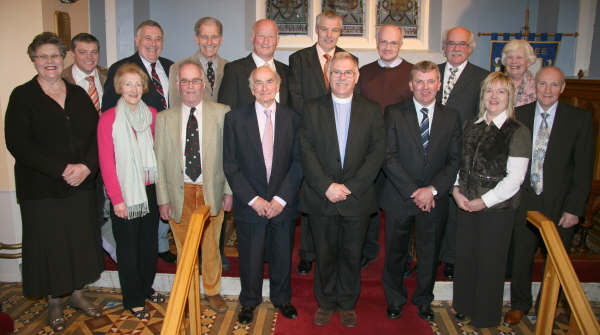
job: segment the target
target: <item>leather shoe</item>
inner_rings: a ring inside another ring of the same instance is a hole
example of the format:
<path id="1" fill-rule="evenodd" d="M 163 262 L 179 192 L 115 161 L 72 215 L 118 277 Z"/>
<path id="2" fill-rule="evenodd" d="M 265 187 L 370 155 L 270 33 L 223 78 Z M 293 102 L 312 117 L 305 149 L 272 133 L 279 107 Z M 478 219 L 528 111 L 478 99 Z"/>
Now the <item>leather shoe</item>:
<path id="1" fill-rule="evenodd" d="M 455 276 L 454 275 L 454 264 L 450 263 L 445 263 L 444 266 L 443 273 L 445 278 L 449 280 L 454 280 Z"/>
<path id="2" fill-rule="evenodd" d="M 357 316 L 355 311 L 353 310 L 340 310 L 340 319 L 342 326 L 349 328 L 354 328 L 357 324 Z"/>
<path id="3" fill-rule="evenodd" d="M 515 309 L 511 309 L 505 314 L 504 321 L 505 322 L 511 325 L 513 325 L 518 324 L 521 320 L 524 314 L 522 311 Z"/>
<path id="4" fill-rule="evenodd" d="M 312 261 L 304 260 L 300 260 L 299 264 L 297 269 L 299 274 L 304 275 L 306 275 L 310 273 L 312 269 Z"/>
<path id="5" fill-rule="evenodd" d="M 218 313 L 222 313 L 226 311 L 228 309 L 227 305 L 225 301 L 221 295 L 217 294 L 218 295 L 211 296 L 207 296 L 208 301 L 210 306 L 214 311 Z"/>
<path id="6" fill-rule="evenodd" d="M 462 313 L 457 312 L 454 317 L 455 317 L 456 320 L 461 321 L 461 322 L 466 320 L 467 316 Z"/>
<path id="7" fill-rule="evenodd" d="M 331 320 L 331 316 L 335 313 L 335 310 L 327 310 L 319 307 L 316 313 L 315 312 L 313 323 L 317 326 L 323 326 L 327 325 L 330 321 Z"/>
<path id="8" fill-rule="evenodd" d="M 231 268 L 230 263 L 228 259 L 225 255 L 221 255 L 222 267 L 222 271 L 227 271 Z"/>
<path id="9" fill-rule="evenodd" d="M 158 253 L 158 256 L 164 260 L 165 262 L 173 264 L 176 263 L 177 257 L 177 256 L 173 254 L 169 251 L 164 251 L 166 252 Z"/>
<path id="10" fill-rule="evenodd" d="M 398 307 L 392 306 L 388 306 L 386 311 L 387 313 L 387 317 L 391 319 L 396 319 L 401 317 L 402 315 L 402 306 Z"/>
<path id="11" fill-rule="evenodd" d="M 284 317 L 290 319 L 294 319 L 298 316 L 296 308 L 292 305 L 292 304 L 288 303 L 287 304 L 279 305 L 274 305 L 275 308 L 279 309 L 279 310 Z"/>
<path id="12" fill-rule="evenodd" d="M 427 304 L 418 307 L 418 314 L 421 319 L 428 321 L 433 321 L 434 319 L 434 314 L 429 304 Z"/>
<path id="13" fill-rule="evenodd" d="M 238 315 L 238 322 L 241 324 L 248 324 L 252 322 L 253 318 L 254 307 L 250 307 L 242 306 L 242 307 Z"/>

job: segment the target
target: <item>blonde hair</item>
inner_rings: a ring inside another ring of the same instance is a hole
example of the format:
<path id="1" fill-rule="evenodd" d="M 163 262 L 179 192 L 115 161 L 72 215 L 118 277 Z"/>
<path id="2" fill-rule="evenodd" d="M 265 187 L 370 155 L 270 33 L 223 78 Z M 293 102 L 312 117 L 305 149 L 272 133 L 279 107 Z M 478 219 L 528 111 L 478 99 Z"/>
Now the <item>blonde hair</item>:
<path id="1" fill-rule="evenodd" d="M 137 74 L 140 78 L 142 82 L 143 88 L 143 93 L 148 93 L 148 81 L 149 79 L 146 73 L 137 65 L 133 63 L 125 63 L 118 68 L 115 75 L 113 84 L 117 94 L 122 94 L 121 88 L 121 84 L 123 75 L 128 74 Z"/>
<path id="2" fill-rule="evenodd" d="M 514 101 L 515 87 L 512 81 L 509 76 L 503 73 L 499 72 L 492 72 L 485 78 L 481 85 L 480 95 L 479 110 L 479 117 L 482 117 L 485 113 L 484 92 L 494 84 L 499 84 L 506 88 L 508 93 L 508 98 L 506 110 L 508 117 L 514 118 Z"/>
<path id="3" fill-rule="evenodd" d="M 523 40 L 513 39 L 504 46 L 502 50 L 502 56 L 501 61 L 503 65 L 506 65 L 505 61 L 508 53 L 513 52 L 519 50 L 523 50 L 527 59 L 528 66 L 530 66 L 536 62 L 536 55 L 531 45 L 527 41 Z"/>

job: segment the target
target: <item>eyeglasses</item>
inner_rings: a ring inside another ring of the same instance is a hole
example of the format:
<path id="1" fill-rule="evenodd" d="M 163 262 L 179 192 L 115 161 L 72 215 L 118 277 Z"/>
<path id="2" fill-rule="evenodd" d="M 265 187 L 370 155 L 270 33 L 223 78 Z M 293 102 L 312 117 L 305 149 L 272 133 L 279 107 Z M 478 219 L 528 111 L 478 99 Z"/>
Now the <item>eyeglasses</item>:
<path id="1" fill-rule="evenodd" d="M 332 70 L 331 73 L 332 76 L 337 77 L 341 77 L 342 74 L 347 77 L 353 76 L 354 75 L 354 71 L 352 70 L 340 71 L 336 70 Z"/>
<path id="2" fill-rule="evenodd" d="M 43 55 L 38 55 L 31 57 L 34 59 L 39 59 L 45 61 L 47 61 L 51 59 L 53 61 L 57 60 L 60 58 L 62 58 L 62 56 L 58 54 L 49 55 L 41 54 Z"/>
<path id="3" fill-rule="evenodd" d="M 447 42 L 447 46 L 452 47 L 457 47 L 464 48 L 468 46 L 468 43 L 463 41 L 459 42 L 449 41 Z"/>
<path id="4" fill-rule="evenodd" d="M 183 79 L 179 80 L 179 84 L 183 86 L 187 86 L 191 84 L 195 86 L 201 85 L 203 83 L 202 79 L 197 78 L 191 80 Z"/>

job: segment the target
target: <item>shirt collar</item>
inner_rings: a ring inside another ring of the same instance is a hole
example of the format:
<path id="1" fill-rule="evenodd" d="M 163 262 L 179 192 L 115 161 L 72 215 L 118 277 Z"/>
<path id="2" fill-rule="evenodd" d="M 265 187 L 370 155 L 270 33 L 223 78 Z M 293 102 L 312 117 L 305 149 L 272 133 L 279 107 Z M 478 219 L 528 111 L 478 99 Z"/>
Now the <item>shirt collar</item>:
<path id="1" fill-rule="evenodd" d="M 202 110 L 202 101 L 195 106 L 190 107 L 183 103 L 181 104 L 182 106 L 182 110 L 185 114 L 189 115 L 190 112 L 192 107 L 196 107 L 195 114 L 197 118 L 200 114 Z"/>
<path id="2" fill-rule="evenodd" d="M 547 111 L 544 111 L 539 103 L 539 102 L 536 101 L 536 115 L 540 115 L 544 112 L 550 114 L 548 115 L 552 116 L 556 113 L 558 102 L 557 100 Z"/>
<path id="3" fill-rule="evenodd" d="M 452 68 L 457 68 L 458 70 L 458 72 L 462 72 L 466 66 L 466 65 L 468 62 L 468 60 L 466 60 L 458 66 L 452 66 L 448 61 L 446 66 L 449 71 Z"/>
<path id="4" fill-rule="evenodd" d="M 258 114 L 258 112 L 260 112 L 262 113 L 267 109 L 271 110 L 272 113 L 276 111 L 276 102 L 274 102 L 269 106 L 265 107 L 257 101 L 255 101 L 255 108 Z"/>
<path id="5" fill-rule="evenodd" d="M 318 43 L 317 42 L 316 47 L 319 58 L 319 60 L 324 59 L 324 55 L 326 54 L 330 55 L 330 58 L 332 58 L 335 53 L 336 48 L 334 46 L 331 51 L 327 52 L 326 52 L 322 49 Z"/>
<path id="6" fill-rule="evenodd" d="M 272 58 L 268 61 L 263 60 L 263 59 L 253 52 L 252 53 L 252 57 L 254 61 L 256 66 L 259 67 L 264 65 L 268 65 L 272 68 L 274 68 L 274 58 Z"/>
<path id="7" fill-rule="evenodd" d="M 508 115 L 506 111 L 503 111 L 503 112 L 496 116 L 492 121 L 496 126 L 499 130 L 501 128 L 504 123 L 508 118 Z M 475 125 L 482 122 L 487 120 L 486 119 L 487 111 L 484 115 L 475 121 Z"/>
<path id="8" fill-rule="evenodd" d="M 389 65 L 385 63 L 384 62 L 381 58 L 378 59 L 378 63 L 380 67 L 385 68 L 394 68 L 401 64 L 402 62 L 402 58 L 399 56 L 397 56 Z"/>
<path id="9" fill-rule="evenodd" d="M 429 105 L 425 106 L 420 103 L 413 97 L 413 101 L 415 105 L 416 110 L 419 111 L 423 108 L 427 108 L 429 113 L 432 111 L 433 111 L 435 104 L 436 100 L 435 100 L 431 103 Z"/>
<path id="10" fill-rule="evenodd" d="M 98 75 L 97 70 L 95 67 L 91 74 L 87 74 L 80 69 L 76 64 L 73 64 L 72 68 L 72 72 L 73 78 L 75 82 L 78 82 L 90 76 L 91 75 L 95 77 L 95 79 Z"/>
<path id="11" fill-rule="evenodd" d="M 338 97 L 334 94 L 332 92 L 332 98 L 334 103 L 339 104 L 347 104 L 351 103 L 353 95 L 349 96 L 351 97 L 344 98 Z"/>

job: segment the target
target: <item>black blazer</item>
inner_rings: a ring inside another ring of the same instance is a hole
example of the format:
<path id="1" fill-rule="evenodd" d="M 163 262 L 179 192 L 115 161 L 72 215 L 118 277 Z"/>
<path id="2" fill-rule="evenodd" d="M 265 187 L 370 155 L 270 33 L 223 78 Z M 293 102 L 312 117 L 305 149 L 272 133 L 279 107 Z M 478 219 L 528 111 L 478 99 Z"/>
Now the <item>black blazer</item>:
<path id="1" fill-rule="evenodd" d="M 467 62 L 466 66 L 457 80 L 446 103 L 446 106 L 456 110 L 458 112 L 461 128 L 465 121 L 475 119 L 479 113 L 480 90 L 482 81 L 489 75 L 489 71 Z M 438 65 L 441 77 L 441 87 L 436 96 L 436 101 L 442 102 L 444 84 L 447 79 L 443 77 L 447 62 Z"/>
<path id="2" fill-rule="evenodd" d="M 564 211 L 579 216 L 584 216 L 592 180 L 594 157 L 594 142 L 592 126 L 593 121 L 591 112 L 582 110 L 563 102 L 559 102 L 551 131 L 543 166 L 543 191 L 541 195 L 543 202 L 543 213 L 557 224 Z M 533 131 L 536 102 L 518 107 L 515 111 L 517 119 Z M 522 206 L 528 207 L 527 199 L 533 197 L 535 194 L 531 186 L 530 177 L 530 166 L 522 187 L 524 194 L 522 200 Z M 535 145 L 535 137 L 532 144 Z"/>
<path id="3" fill-rule="evenodd" d="M 287 202 L 281 214 L 271 220 L 294 220 L 298 215 L 298 192 L 302 177 L 302 173 L 296 123 L 293 110 L 278 103 L 275 111 L 274 150 L 270 180 L 267 184 L 266 173 L 256 112 L 254 103 L 246 107 L 235 109 L 226 114 L 224 123 L 223 146 L 223 169 L 234 196 L 233 211 L 235 220 L 239 220 L 247 222 L 259 222 L 268 220 L 259 216 L 248 204 L 256 195 L 270 202 L 274 196 L 278 196 Z"/>
<path id="4" fill-rule="evenodd" d="M 104 85 L 104 91 L 102 99 L 102 112 L 103 112 L 115 106 L 120 97 L 120 95 L 116 93 L 114 85 L 114 77 L 118 68 L 125 63 L 132 63 L 138 65 L 148 76 L 148 92 L 143 94 L 142 99 L 149 107 L 153 107 L 159 112 L 163 110 L 163 108 L 160 95 L 152 83 L 151 78 L 151 74 L 147 72 L 141 58 L 137 52 L 135 54 L 119 61 L 110 66 L 105 84 Z M 167 76 L 169 75 L 171 65 L 173 65 L 173 61 L 162 57 L 159 57 L 158 61 L 160 62 Z"/>
<path id="5" fill-rule="evenodd" d="M 8 104 L 5 119 L 5 132 L 6 146 L 15 159 L 15 169 L 16 192 L 19 201 L 48 198 L 64 198 L 77 189 L 94 189 L 96 175 L 98 171 L 98 155 L 96 139 L 96 130 L 98 119 L 98 114 L 87 93 L 81 87 L 65 82 L 67 91 L 64 110 L 55 101 L 44 93 L 37 80 L 37 76 L 12 91 Z M 67 164 L 84 163 L 92 173 L 77 187 L 72 187 L 63 180 L 62 174 Z"/>
<path id="6" fill-rule="evenodd" d="M 247 57 L 225 64 L 223 78 L 219 91 L 218 102 L 224 104 L 229 105 L 231 109 L 244 108 L 250 104 L 254 103 L 255 99 L 249 87 L 249 78 L 252 71 L 257 68 L 252 56 L 251 52 Z M 279 92 L 279 104 L 287 106 L 289 102 L 287 78 L 288 74 L 288 66 L 274 59 L 275 66 L 281 80 Z"/>
<path id="7" fill-rule="evenodd" d="M 344 165 L 342 169 L 337 137 L 332 96 L 328 94 L 306 102 L 302 117 L 300 132 L 300 141 L 302 156 L 302 162 L 305 178 L 301 193 L 301 210 L 307 214 L 318 215 L 364 216 L 372 214 L 378 210 L 376 202 L 374 181 L 382 165 L 385 153 L 385 142 L 383 120 L 379 105 L 372 102 L 358 95 L 354 95 L 352 101 L 350 122 L 348 132 Z M 346 200 L 334 204 L 327 200 L 325 193 L 331 183 L 337 183 L 344 184 L 352 193 Z"/>
<path id="8" fill-rule="evenodd" d="M 291 105 L 297 113 L 301 112 L 305 100 L 309 100 L 318 97 L 322 96 L 328 93 L 328 89 L 326 88 L 322 69 L 317 52 L 316 43 L 313 46 L 302 49 L 295 52 L 289 56 L 289 89 Z M 345 50 L 336 46 L 335 53 L 345 51 Z"/>
<path id="9" fill-rule="evenodd" d="M 423 147 L 421 140 L 419 126 L 413 99 L 406 99 L 400 103 L 388 106 L 384 111 L 386 130 L 386 157 L 383 168 L 387 176 L 381 201 L 384 209 L 402 206 L 417 209 L 410 196 L 417 188 L 433 185 L 438 193 L 436 198 L 448 197 L 450 188 L 456 179 L 461 156 L 462 142 L 461 129 L 457 112 L 436 102 L 431 128 L 429 144 L 426 152 Z"/>

